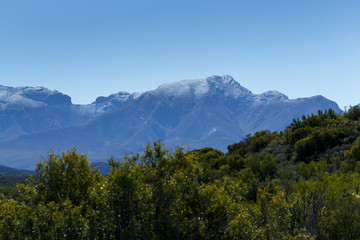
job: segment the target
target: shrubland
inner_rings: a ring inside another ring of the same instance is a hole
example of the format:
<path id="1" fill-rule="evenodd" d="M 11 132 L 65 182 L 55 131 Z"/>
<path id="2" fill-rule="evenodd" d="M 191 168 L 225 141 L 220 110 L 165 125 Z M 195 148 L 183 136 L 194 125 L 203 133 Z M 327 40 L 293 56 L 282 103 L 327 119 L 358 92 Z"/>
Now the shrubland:
<path id="1" fill-rule="evenodd" d="M 160 141 L 155 141 L 152 145 L 147 144 L 143 153 L 124 157 L 121 161 L 109 159 L 110 172 L 105 175 L 90 166 L 86 156 L 73 149 L 59 155 L 49 154 L 47 158 L 36 165 L 36 173 L 26 184 L 20 183 L 11 192 L 1 188 L 3 193 L 0 199 L 0 239 L 360 239 L 360 107 L 354 106 L 341 116 L 332 110 L 319 111 L 317 115 L 304 116 L 295 120 L 281 132 L 259 131 L 228 147 L 227 154 L 209 147 L 188 151 L 181 148 L 166 149 Z"/>

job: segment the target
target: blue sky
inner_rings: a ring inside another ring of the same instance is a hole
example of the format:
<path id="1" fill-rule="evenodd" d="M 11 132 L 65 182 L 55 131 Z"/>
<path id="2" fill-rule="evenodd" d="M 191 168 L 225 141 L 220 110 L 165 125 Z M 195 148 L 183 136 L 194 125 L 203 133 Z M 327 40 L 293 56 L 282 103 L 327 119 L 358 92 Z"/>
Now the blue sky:
<path id="1" fill-rule="evenodd" d="M 322 95 L 337 102 L 341 108 L 360 103 L 360 1 L 356 0 L 239 0 L 235 1 L 225 0 L 180 0 L 153 1 L 145 0 L 106 0 L 100 1 L 86 0 L 1 0 L 0 5 L 0 84 L 10 86 L 43 86 L 60 91 L 71 96 L 74 103 L 90 103 L 98 96 L 104 96 L 121 91 L 133 92 L 150 90 L 166 82 L 217 75 L 231 75 L 242 85 L 255 93 L 261 93 L 268 90 L 277 90 L 292 98 Z"/>

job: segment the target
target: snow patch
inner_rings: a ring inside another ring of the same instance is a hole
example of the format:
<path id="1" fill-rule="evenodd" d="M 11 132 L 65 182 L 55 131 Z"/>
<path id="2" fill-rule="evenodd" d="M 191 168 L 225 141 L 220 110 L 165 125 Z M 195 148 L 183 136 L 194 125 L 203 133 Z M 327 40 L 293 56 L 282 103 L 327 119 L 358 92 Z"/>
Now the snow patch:
<path id="1" fill-rule="evenodd" d="M 164 84 L 158 87 L 155 91 L 157 93 L 163 94 L 169 96 L 177 96 L 190 95 L 194 95 L 197 97 L 207 93 L 209 90 L 209 85 L 206 80 L 207 79 L 193 79 L 189 80 L 185 80 L 177 82 Z"/>
<path id="2" fill-rule="evenodd" d="M 35 101 L 24 97 L 20 95 L 19 96 L 18 94 L 9 96 L 5 99 L 4 99 L 8 104 L 15 105 L 20 105 L 28 107 L 36 108 L 37 107 L 45 106 L 46 104 L 41 102 Z"/>
<path id="3" fill-rule="evenodd" d="M 109 101 L 123 102 L 127 101 L 129 99 L 130 95 L 129 93 L 125 92 L 118 92 L 118 93 L 110 95 L 108 98 L 111 100 Z"/>
<path id="4" fill-rule="evenodd" d="M 46 105 L 46 103 L 44 103 L 49 96 L 53 95 L 60 94 L 60 92 L 51 90 L 41 87 L 12 87 L 0 86 L 0 101 L 2 101 L 5 105 L 12 104 L 19 105 L 23 105 L 29 107 L 37 107 Z"/>
<path id="5" fill-rule="evenodd" d="M 226 75 L 224 76 L 212 76 L 207 78 L 203 78 L 186 80 L 179 81 L 171 83 L 167 83 L 160 86 L 152 92 L 158 94 L 169 96 L 173 96 L 177 97 L 182 96 L 191 96 L 200 97 L 207 94 L 211 94 L 222 93 L 224 96 L 237 98 L 245 96 L 252 95 L 251 91 L 243 87 L 230 76 Z"/>
<path id="6" fill-rule="evenodd" d="M 277 91 L 268 91 L 261 94 L 254 95 L 254 98 L 255 102 L 260 103 L 268 103 L 283 102 L 290 101 L 288 97 L 285 95 Z"/>
<path id="7" fill-rule="evenodd" d="M 133 98 L 134 99 L 136 99 L 140 97 L 143 93 L 144 92 L 136 92 L 131 95 Z"/>

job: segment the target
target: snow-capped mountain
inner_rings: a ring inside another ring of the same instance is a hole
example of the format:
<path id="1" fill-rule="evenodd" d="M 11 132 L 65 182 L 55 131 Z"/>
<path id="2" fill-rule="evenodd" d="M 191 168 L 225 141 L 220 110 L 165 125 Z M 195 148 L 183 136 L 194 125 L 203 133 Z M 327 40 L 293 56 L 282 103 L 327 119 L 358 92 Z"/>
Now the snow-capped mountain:
<path id="1" fill-rule="evenodd" d="M 42 87 L 12 87 L 0 86 L 0 141 L 12 139 L 24 135 L 35 133 L 41 131 L 59 128 L 69 126 L 82 124 L 89 117 L 81 115 L 79 111 L 75 110 L 76 106 L 72 105 L 70 97 L 57 91 L 52 91 Z"/>
<path id="2" fill-rule="evenodd" d="M 172 97 L 189 97 L 200 98 L 206 95 L 210 95 L 219 94 L 225 97 L 230 97 L 236 99 L 243 97 L 248 97 L 253 94 L 247 89 L 243 87 L 230 76 L 226 75 L 224 76 L 213 76 L 206 78 L 187 80 L 180 81 L 172 83 L 167 83 L 160 86 L 155 90 L 150 92 L 156 95 L 162 95 Z"/>
<path id="3" fill-rule="evenodd" d="M 52 105 L 71 105 L 71 98 L 68 96 L 61 93 L 57 91 L 52 91 L 42 87 L 15 87 L 17 88 L 12 87 L 0 86 L 0 106 L 2 110 L 8 106 L 32 107 L 36 108 L 37 107 L 43 106 L 47 104 Z"/>
<path id="4" fill-rule="evenodd" d="M 99 97 L 91 104 L 86 107 L 92 107 L 94 113 L 101 113 L 114 111 L 120 108 L 123 104 L 127 102 L 135 99 L 139 97 L 143 93 L 135 93 L 131 94 L 123 91 L 118 93 L 109 95 L 108 97 Z"/>
<path id="5" fill-rule="evenodd" d="M 142 152 L 144 144 L 161 138 L 167 146 L 184 145 L 193 148 L 209 146 L 224 150 L 229 145 L 242 139 L 246 134 L 265 129 L 273 130 L 281 130 L 295 118 L 307 114 L 315 113 L 320 109 L 332 108 L 336 111 L 340 111 L 336 103 L 321 96 L 297 99 L 290 99 L 283 94 L 276 91 L 269 91 L 262 94 L 254 94 L 242 86 L 230 76 L 213 76 L 206 78 L 180 81 L 161 85 L 157 89 L 143 93 L 133 93 L 121 92 L 105 97 L 98 97 L 93 103 L 85 105 L 75 105 L 71 103 L 70 97 L 61 93 L 43 88 L 20 88 L 0 87 L 0 163 L 9 166 L 27 168 L 32 168 L 34 164 L 41 154 L 46 154 L 49 149 L 58 152 L 65 150 L 74 146 L 82 152 L 86 152 L 91 160 L 105 159 L 113 155 L 119 157 L 126 153 Z"/>

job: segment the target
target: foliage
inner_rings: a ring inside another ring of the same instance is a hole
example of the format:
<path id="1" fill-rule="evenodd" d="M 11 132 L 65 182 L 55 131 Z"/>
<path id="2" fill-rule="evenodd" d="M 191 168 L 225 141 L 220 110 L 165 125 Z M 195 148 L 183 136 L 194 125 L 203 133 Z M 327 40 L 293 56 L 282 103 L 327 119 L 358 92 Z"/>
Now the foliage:
<path id="1" fill-rule="evenodd" d="M 318 115 L 304 116 L 300 119 L 296 119 L 282 132 L 260 131 L 228 147 L 227 153 L 208 147 L 185 152 L 182 148 L 165 149 L 160 140 L 146 146 L 142 155 L 124 156 L 121 161 L 109 159 L 110 171 L 105 175 L 90 167 L 86 155 L 78 153 L 73 149 L 58 156 L 50 153 L 45 160 L 37 164 L 35 177 L 14 187 L 2 188 L 0 194 L 0 239 L 360 239 L 360 125 L 355 108 L 340 116 L 332 110 L 319 111 Z"/>
<path id="2" fill-rule="evenodd" d="M 344 113 L 344 117 L 352 120 L 359 120 L 360 116 L 360 106 L 358 105 L 354 105 L 356 106 L 351 107 L 349 110 Z"/>
<path id="3" fill-rule="evenodd" d="M 346 152 L 345 153 L 345 157 L 354 162 L 359 162 L 360 160 L 360 137 L 358 137 L 356 142 L 351 148 L 351 149 Z"/>

